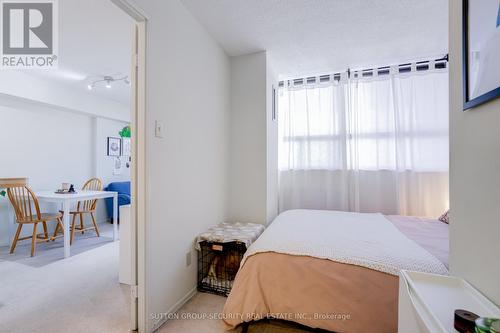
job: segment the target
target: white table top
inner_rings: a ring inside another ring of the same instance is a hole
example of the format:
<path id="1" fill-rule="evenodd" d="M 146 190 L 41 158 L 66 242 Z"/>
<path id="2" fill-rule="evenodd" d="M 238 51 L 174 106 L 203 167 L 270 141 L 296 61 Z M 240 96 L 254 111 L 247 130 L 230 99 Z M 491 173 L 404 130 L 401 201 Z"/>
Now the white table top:
<path id="1" fill-rule="evenodd" d="M 60 202 L 68 200 L 69 201 L 79 201 L 83 199 L 93 199 L 106 198 L 113 197 L 119 193 L 111 191 L 95 191 L 77 190 L 76 193 L 68 194 L 58 194 L 53 191 L 36 191 L 35 194 L 37 198 L 45 201 Z"/>
<path id="2" fill-rule="evenodd" d="M 118 221 L 118 192 L 110 191 L 89 191 L 80 189 L 75 191 L 77 193 L 65 194 L 61 194 L 55 193 L 55 190 L 34 191 L 35 194 L 40 201 L 47 202 L 58 203 L 62 205 L 61 209 L 65 212 L 62 219 L 63 221 L 64 235 L 63 233 L 64 241 L 64 257 L 66 258 L 70 256 L 70 246 L 71 248 L 70 239 L 70 205 L 79 201 L 108 198 L 113 198 L 113 221 Z M 114 241 L 118 240 L 118 223 L 113 223 L 113 239 Z"/>

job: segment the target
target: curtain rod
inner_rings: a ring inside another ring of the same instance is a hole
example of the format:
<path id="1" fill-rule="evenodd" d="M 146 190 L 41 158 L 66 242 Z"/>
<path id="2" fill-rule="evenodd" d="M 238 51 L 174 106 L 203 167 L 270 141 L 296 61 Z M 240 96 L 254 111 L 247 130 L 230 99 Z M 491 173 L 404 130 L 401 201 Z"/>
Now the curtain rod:
<path id="1" fill-rule="evenodd" d="M 426 60 L 395 65 L 389 65 L 367 69 L 363 69 L 352 71 L 348 67 L 346 71 L 348 78 L 351 78 L 351 74 L 356 79 L 360 72 L 361 77 L 369 77 L 373 76 L 373 71 L 376 70 L 378 75 L 386 75 L 390 73 L 390 67 L 398 67 L 400 73 L 410 72 L 412 64 L 416 64 L 416 71 L 423 71 L 431 69 L 429 65 L 434 60 L 435 68 L 442 69 L 447 67 L 446 63 L 449 61 L 449 54 L 447 54 L 440 58 L 433 60 Z M 338 73 L 300 78 L 279 81 L 279 87 L 284 86 L 284 81 L 291 82 L 294 86 L 306 83 L 316 83 L 316 78 L 319 78 L 320 83 L 331 81 L 331 77 L 334 80 L 340 80 L 341 76 L 340 71 Z"/>
<path id="2" fill-rule="evenodd" d="M 358 72 L 365 72 L 372 71 L 376 69 L 379 70 L 390 69 L 390 65 L 385 66 L 367 69 L 355 70 Z M 449 60 L 449 54 L 447 54 L 443 57 L 438 59 L 435 59 L 434 61 L 435 63 L 439 63 L 448 62 Z M 421 61 L 414 62 L 418 68 L 420 64 L 421 65 L 425 65 L 429 64 L 432 60 L 425 60 Z M 396 65 L 392 65 L 396 66 L 400 68 L 405 68 L 409 67 L 413 64 L 410 62 L 411 63 L 407 63 Z M 347 72 L 349 73 L 352 71 L 348 67 Z"/>

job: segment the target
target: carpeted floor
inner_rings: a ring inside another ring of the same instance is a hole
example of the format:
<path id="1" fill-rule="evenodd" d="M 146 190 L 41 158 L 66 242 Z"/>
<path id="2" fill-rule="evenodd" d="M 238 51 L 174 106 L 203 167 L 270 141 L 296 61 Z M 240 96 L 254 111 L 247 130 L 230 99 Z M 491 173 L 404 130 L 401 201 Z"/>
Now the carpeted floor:
<path id="1" fill-rule="evenodd" d="M 31 240 L 19 241 L 13 254 L 9 254 L 10 246 L 4 246 L 0 247 L 0 263 L 4 261 L 14 262 L 33 267 L 41 267 L 55 262 L 64 258 L 63 247 L 63 238 L 61 237 L 54 241 L 39 243 L 37 245 L 35 257 L 30 257 L 31 245 Z M 83 234 L 79 233 L 75 233 L 75 240 L 71 248 L 71 255 L 76 255 L 106 244 L 112 242 L 112 224 L 108 223 L 99 224 L 101 237 L 97 237 L 93 231 L 88 231 Z"/>
<path id="2" fill-rule="evenodd" d="M 200 319 L 192 319 L 188 320 L 182 319 L 176 320 L 168 320 L 156 333 L 221 333 L 225 332 L 230 333 L 241 333 L 241 327 L 236 328 L 235 330 L 225 331 L 220 320 Z M 225 297 L 204 293 L 198 293 L 178 311 L 181 318 L 183 314 L 196 314 L 193 316 L 198 318 L 197 314 L 213 314 L 221 313 L 226 299 Z M 248 332 L 251 333 L 304 333 L 305 331 L 287 324 L 279 322 L 273 322 L 267 323 L 263 322 L 259 322 L 254 324 L 250 325 Z"/>
<path id="3" fill-rule="evenodd" d="M 98 238 L 91 233 L 77 234 L 70 259 L 63 259 L 62 239 L 46 244 L 40 243 L 35 257 L 31 259 L 29 251 L 29 242 L 19 244 L 14 255 L 8 255 L 8 247 L 0 247 L 0 332 L 19 333 L 41 332 L 62 333 L 86 333 L 90 332 L 109 333 L 120 333 L 129 332 L 130 305 L 129 300 L 129 287 L 118 284 L 118 260 L 119 242 L 111 242 L 112 224 L 103 224 L 101 228 L 102 237 Z M 225 332 L 220 320 L 179 320 L 169 320 L 157 331 L 161 333 L 220 333 Z M 227 298 L 205 293 L 197 293 L 178 313 L 220 313 Z M 270 323 L 257 323 L 250 326 L 248 333 L 304 333 L 305 331 L 282 323 L 272 322 Z M 240 327 L 228 333 L 241 333 Z"/>
<path id="4" fill-rule="evenodd" d="M 40 245 L 36 257 L 30 258 L 28 249 L 18 248 L 15 256 L 5 258 L 5 249 L 1 247 L 0 266 L 0 332 L 18 333 L 40 332 L 63 333 L 69 332 L 76 333 L 84 332 L 121 333 L 129 331 L 130 306 L 130 287 L 118 284 L 119 242 L 110 242 L 111 225 L 105 225 L 101 227 L 103 235 L 100 240 L 90 235 L 78 236 L 72 248 L 72 257 L 63 260 L 62 238 L 44 249 Z"/>

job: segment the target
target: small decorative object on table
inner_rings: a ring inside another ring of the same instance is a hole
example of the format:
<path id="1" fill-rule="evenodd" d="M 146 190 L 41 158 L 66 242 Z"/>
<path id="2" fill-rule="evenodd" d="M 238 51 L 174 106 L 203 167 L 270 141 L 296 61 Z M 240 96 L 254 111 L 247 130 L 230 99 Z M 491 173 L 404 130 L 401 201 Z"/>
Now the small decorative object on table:
<path id="1" fill-rule="evenodd" d="M 57 190 L 55 193 L 58 194 L 72 194 L 76 193 L 75 188 L 74 190 L 74 185 L 69 183 L 63 183 L 62 186 L 62 188 Z"/>
<path id="2" fill-rule="evenodd" d="M 474 333 L 475 325 L 476 327 L 475 320 L 479 318 L 479 316 L 474 313 L 471 312 L 466 310 L 458 309 L 459 310 L 455 310 L 454 319 L 454 327 L 458 332 L 463 333 Z"/>
<path id="3" fill-rule="evenodd" d="M 198 290 L 228 296 L 231 290 L 233 282 L 244 254 L 248 248 L 262 233 L 265 228 L 262 224 L 248 223 L 240 223 L 222 223 L 209 229 L 208 231 L 199 235 L 196 240 L 196 248 L 198 251 Z"/>

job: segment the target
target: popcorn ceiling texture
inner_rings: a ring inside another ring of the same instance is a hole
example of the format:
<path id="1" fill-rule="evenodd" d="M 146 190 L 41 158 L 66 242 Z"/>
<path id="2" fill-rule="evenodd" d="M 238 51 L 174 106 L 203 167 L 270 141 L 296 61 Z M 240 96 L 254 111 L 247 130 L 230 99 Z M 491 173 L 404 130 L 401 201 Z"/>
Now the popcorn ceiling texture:
<path id="1" fill-rule="evenodd" d="M 375 1 L 357 0 L 260 0 L 253 1 L 241 0 L 182 0 L 182 2 L 193 14 L 230 56 L 235 56 L 267 50 L 275 70 L 282 78 L 344 70 L 348 67 L 357 68 L 366 66 L 390 64 L 443 55 L 448 52 L 448 0 L 379 0 Z"/>

